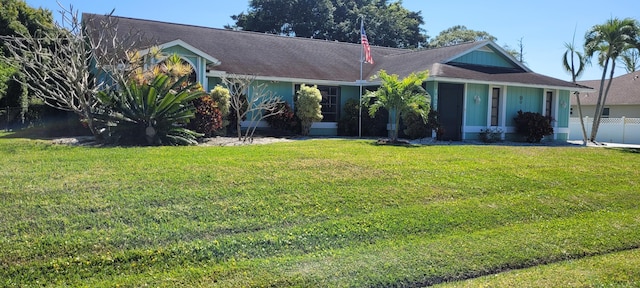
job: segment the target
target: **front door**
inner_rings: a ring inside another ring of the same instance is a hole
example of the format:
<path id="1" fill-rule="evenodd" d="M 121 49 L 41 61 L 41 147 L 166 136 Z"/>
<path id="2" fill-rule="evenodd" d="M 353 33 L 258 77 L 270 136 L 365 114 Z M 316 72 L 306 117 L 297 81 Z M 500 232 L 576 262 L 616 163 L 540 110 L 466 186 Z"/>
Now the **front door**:
<path id="1" fill-rule="evenodd" d="M 464 89 L 464 84 L 440 83 L 438 85 L 438 108 L 437 108 L 440 125 L 443 130 L 440 140 L 451 141 L 458 141 L 462 140 L 463 97 Z"/>

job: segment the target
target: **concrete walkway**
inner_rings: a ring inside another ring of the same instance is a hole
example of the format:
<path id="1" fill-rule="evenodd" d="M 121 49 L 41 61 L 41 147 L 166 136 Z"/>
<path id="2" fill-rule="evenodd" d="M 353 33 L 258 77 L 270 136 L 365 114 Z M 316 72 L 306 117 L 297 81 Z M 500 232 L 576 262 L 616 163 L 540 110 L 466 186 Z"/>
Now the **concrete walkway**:
<path id="1" fill-rule="evenodd" d="M 616 143 L 602 142 L 598 142 L 598 144 L 589 143 L 587 146 L 590 147 L 595 147 L 614 148 L 625 148 L 640 149 L 640 144 L 628 144 Z M 577 145 L 582 145 L 584 141 L 580 140 L 570 140 L 566 142 L 568 142 Z"/>

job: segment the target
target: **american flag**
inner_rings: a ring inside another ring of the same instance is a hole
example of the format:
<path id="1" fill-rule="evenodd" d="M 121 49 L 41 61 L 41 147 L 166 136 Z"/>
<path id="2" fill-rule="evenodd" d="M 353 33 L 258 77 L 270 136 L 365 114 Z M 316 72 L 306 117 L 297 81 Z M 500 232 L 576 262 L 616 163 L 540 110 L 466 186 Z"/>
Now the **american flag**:
<path id="1" fill-rule="evenodd" d="M 361 41 L 364 51 L 364 62 L 367 63 L 374 64 L 374 62 L 371 55 L 371 51 L 369 43 L 364 29 L 364 25 L 361 25 Z"/>

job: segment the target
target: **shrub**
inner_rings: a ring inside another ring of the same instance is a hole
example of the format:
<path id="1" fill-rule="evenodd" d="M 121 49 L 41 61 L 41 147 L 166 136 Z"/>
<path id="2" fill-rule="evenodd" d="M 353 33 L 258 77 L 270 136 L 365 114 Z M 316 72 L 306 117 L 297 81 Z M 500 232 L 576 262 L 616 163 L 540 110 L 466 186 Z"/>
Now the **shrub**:
<path id="1" fill-rule="evenodd" d="M 309 134 L 312 123 L 323 119 L 321 112 L 321 107 L 320 103 L 322 99 L 322 95 L 317 86 L 307 86 L 303 84 L 297 94 L 296 105 L 296 115 L 300 119 L 301 125 L 301 134 L 305 136 Z"/>
<path id="2" fill-rule="evenodd" d="M 202 134 L 206 137 L 210 137 L 215 134 L 215 132 L 223 128 L 223 119 L 221 109 L 219 109 L 219 104 L 214 101 L 210 96 L 206 95 L 202 97 L 194 100 L 192 104 L 195 106 L 195 118 L 188 124 L 188 128 L 198 133 Z"/>
<path id="3" fill-rule="evenodd" d="M 266 117 L 265 120 L 269 126 L 275 129 L 296 133 L 300 133 L 301 126 L 299 118 L 295 114 L 293 110 L 290 105 L 286 102 L 279 102 L 276 106 L 276 110 L 283 112 L 277 114 Z M 271 113 L 266 111 L 265 113 Z"/>
<path id="4" fill-rule="evenodd" d="M 552 135 L 554 131 L 551 124 L 552 118 L 546 117 L 539 113 L 528 112 L 524 112 L 520 110 L 517 115 L 514 119 L 516 126 L 516 131 L 517 133 L 526 137 L 526 141 L 532 143 L 539 143 L 544 136 Z"/>
<path id="5" fill-rule="evenodd" d="M 496 128 L 488 127 L 485 129 L 481 129 L 480 132 L 480 140 L 484 142 L 485 143 L 493 143 L 497 142 L 501 140 L 501 135 L 503 132 L 503 130 L 499 128 L 495 127 Z"/>
<path id="6" fill-rule="evenodd" d="M 428 124 L 424 122 L 422 118 L 417 112 L 409 111 L 402 115 L 402 122 L 405 128 L 402 132 L 410 139 L 418 139 L 432 136 L 431 135 L 431 129 Z"/>
<path id="7" fill-rule="evenodd" d="M 349 99 L 344 103 L 342 117 L 338 122 L 338 133 L 342 136 L 358 136 L 359 116 L 360 112 L 359 109 L 358 100 L 354 99 Z M 363 108 L 361 116 L 362 116 L 362 130 L 361 132 L 362 136 L 387 136 L 387 131 L 386 127 L 388 120 L 388 115 L 385 109 L 378 110 L 372 119 L 368 113 L 367 109 Z"/>
<path id="8" fill-rule="evenodd" d="M 232 121 L 229 120 L 230 110 L 230 98 L 231 98 L 229 90 L 220 85 L 216 85 L 210 92 L 209 94 L 213 101 L 217 104 L 217 108 L 219 109 L 222 120 L 221 127 L 215 130 L 215 134 L 222 134 L 222 135 L 226 134 L 226 129 Z"/>
<path id="9" fill-rule="evenodd" d="M 439 115 L 438 111 L 431 109 L 429 112 L 427 120 L 427 127 L 431 130 L 436 130 L 436 131 L 440 128 Z"/>
<path id="10" fill-rule="evenodd" d="M 188 76 L 184 76 L 174 82 L 166 74 L 158 74 L 152 81 L 141 83 L 131 80 L 127 83 L 120 83 L 121 90 L 109 91 L 99 91 L 98 98 L 105 110 L 95 116 L 97 121 L 102 124 L 101 135 L 107 142 L 130 145 L 178 145 L 197 144 L 196 139 L 200 134 L 185 128 L 186 124 L 193 118 L 195 109 L 192 105 L 192 101 L 199 98 L 205 93 L 201 90 L 193 89 L 194 85 L 183 86 Z"/>

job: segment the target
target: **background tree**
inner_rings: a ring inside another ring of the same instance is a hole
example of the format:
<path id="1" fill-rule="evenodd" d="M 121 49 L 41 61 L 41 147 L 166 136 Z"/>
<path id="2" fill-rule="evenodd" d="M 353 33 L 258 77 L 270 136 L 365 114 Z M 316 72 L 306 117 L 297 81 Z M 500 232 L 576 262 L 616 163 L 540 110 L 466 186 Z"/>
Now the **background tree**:
<path id="1" fill-rule="evenodd" d="M 250 0 L 249 5 L 249 10 L 230 17 L 236 22 L 234 26 L 225 26 L 229 29 L 237 29 L 292 36 L 356 43 L 360 40 L 359 23 L 357 19 L 363 14 L 366 18 L 366 25 L 368 40 L 373 45 L 391 47 L 414 48 L 426 45 L 427 37 L 420 28 L 424 21 L 420 11 L 416 12 L 410 11 L 402 6 L 402 1 L 391 2 L 384 0 L 322 0 L 318 1 L 304 0 Z"/>
<path id="2" fill-rule="evenodd" d="M 398 75 L 394 74 L 389 75 L 385 70 L 380 70 L 378 76 L 381 80 L 381 85 L 378 90 L 368 92 L 363 99 L 364 103 L 368 103 L 370 116 L 373 117 L 380 108 L 386 108 L 390 113 L 394 113 L 394 120 L 390 142 L 398 142 L 398 133 L 400 126 L 400 119 L 406 113 L 412 112 L 419 115 L 426 124 L 430 106 L 430 97 L 421 85 L 428 77 L 428 71 L 413 73 L 401 80 Z"/>
<path id="3" fill-rule="evenodd" d="M 472 42 L 486 40 L 490 40 L 495 42 L 497 38 L 490 34 L 484 31 L 478 31 L 469 29 L 465 26 L 461 25 L 456 25 L 440 32 L 434 39 L 429 42 L 429 47 L 433 48 L 438 47 L 443 47 L 455 45 L 467 42 Z"/>
<path id="4" fill-rule="evenodd" d="M 567 49 L 563 55 L 563 66 L 564 70 L 570 73 L 572 77 L 572 83 L 576 84 L 578 78 L 583 74 L 586 62 L 586 61 L 582 53 L 576 50 L 573 43 L 564 43 Z M 580 92 L 574 92 L 576 99 L 581 126 L 583 138 L 583 144 L 586 145 L 588 140 L 585 126 L 584 121 L 580 99 Z"/>
<path id="5" fill-rule="evenodd" d="M 623 52 L 620 59 L 625 68 L 627 73 L 631 73 L 637 71 L 640 67 L 640 48 L 635 48 L 637 49 L 630 49 Z"/>
<path id="6" fill-rule="evenodd" d="M 23 1 L 17 0 L 0 0 L 0 36 L 13 36 L 32 35 L 36 37 L 54 29 L 53 18 L 51 12 L 40 8 L 36 9 L 29 6 Z M 27 86 L 22 84 L 17 79 L 22 79 L 22 83 L 26 80 L 19 69 L 7 63 L 7 60 L 0 59 L 0 107 L 21 107 L 21 114 L 23 118 L 28 109 L 28 90 Z M 4 38 L 0 38 L 0 56 L 11 57 L 11 54 L 6 45 Z"/>
<path id="7" fill-rule="evenodd" d="M 616 66 L 616 60 L 627 50 L 638 46 L 638 39 L 640 32 L 640 27 L 636 20 L 629 18 L 621 19 L 613 18 L 602 24 L 594 25 L 587 33 L 585 37 L 585 56 L 589 59 L 598 53 L 598 63 L 603 69 L 594 116 L 591 134 L 589 140 L 595 142 L 602 114 L 612 82 Z M 607 72 L 609 72 L 609 77 L 607 81 Z M 605 81 L 607 84 L 605 89 Z"/>

